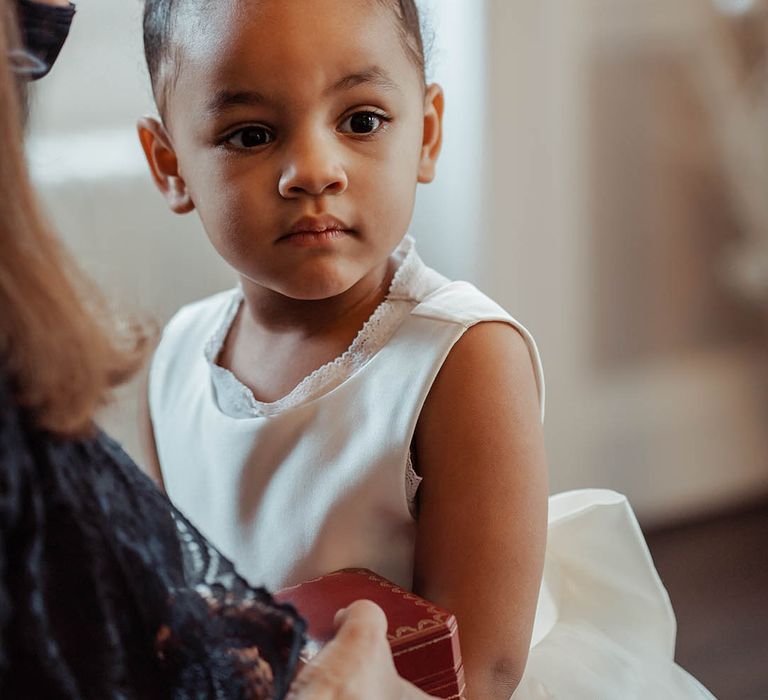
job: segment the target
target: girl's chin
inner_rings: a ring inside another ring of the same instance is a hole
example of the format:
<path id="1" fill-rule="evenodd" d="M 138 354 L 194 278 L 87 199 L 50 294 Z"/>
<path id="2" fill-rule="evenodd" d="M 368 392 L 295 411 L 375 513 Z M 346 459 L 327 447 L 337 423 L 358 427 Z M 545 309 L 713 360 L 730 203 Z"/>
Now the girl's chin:
<path id="1" fill-rule="evenodd" d="M 365 266 L 349 261 L 316 259 L 308 264 L 306 260 L 291 269 L 289 275 L 282 274 L 276 269 L 258 279 L 255 275 L 247 277 L 254 286 L 265 288 L 286 298 L 297 301 L 318 302 L 338 297 L 350 291 L 365 280 L 372 271 Z"/>
<path id="2" fill-rule="evenodd" d="M 287 290 L 285 295 L 297 301 L 305 301 L 309 302 L 314 301 L 318 302 L 331 299 L 342 295 L 352 287 L 354 283 L 343 285 L 327 285 L 308 287 L 302 286 L 302 289 Z"/>
<path id="3" fill-rule="evenodd" d="M 337 297 L 348 291 L 360 281 L 360 277 L 351 276 L 322 276 L 316 279 L 309 279 L 305 277 L 292 283 L 284 283 L 274 290 L 285 296 L 298 301 L 321 301 Z"/>

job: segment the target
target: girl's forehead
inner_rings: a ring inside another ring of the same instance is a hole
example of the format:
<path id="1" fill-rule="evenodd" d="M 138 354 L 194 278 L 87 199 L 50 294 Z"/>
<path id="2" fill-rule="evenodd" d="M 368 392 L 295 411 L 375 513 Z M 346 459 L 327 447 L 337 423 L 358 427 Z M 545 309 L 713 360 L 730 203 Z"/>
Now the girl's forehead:
<path id="1" fill-rule="evenodd" d="M 382 62 L 384 58 L 395 59 L 404 53 L 396 15 L 383 3 L 376 0 L 238 0 L 234 2 L 209 3 L 204 15 L 198 14 L 196 22 L 190 23 L 181 49 L 192 59 L 202 59 L 214 67 L 224 66 L 231 70 L 231 64 L 258 59 L 261 65 L 269 65 L 275 72 L 285 65 L 285 72 L 295 63 L 311 62 L 328 64 L 336 60 L 364 60 L 367 55 L 375 55 Z"/>
<path id="2" fill-rule="evenodd" d="M 403 45 L 397 18 L 393 11 L 377 0 L 260 0 L 256 2 L 233 2 L 215 3 L 206 11 L 205 22 L 190 22 L 181 41 L 177 88 L 199 92 L 246 89 L 254 85 L 269 92 L 282 93 L 288 90 L 300 93 L 319 94 L 337 87 L 339 82 L 365 82 L 361 77 L 380 87 L 407 89 L 414 82 L 420 86 L 420 77 Z"/>

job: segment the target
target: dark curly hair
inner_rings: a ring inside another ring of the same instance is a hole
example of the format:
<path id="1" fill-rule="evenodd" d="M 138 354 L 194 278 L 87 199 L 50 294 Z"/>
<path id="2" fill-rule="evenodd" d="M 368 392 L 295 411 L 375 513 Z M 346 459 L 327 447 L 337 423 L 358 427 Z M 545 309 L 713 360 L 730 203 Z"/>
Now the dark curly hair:
<path id="1" fill-rule="evenodd" d="M 167 80 L 168 76 L 175 75 L 179 67 L 173 52 L 173 36 L 180 10 L 185 9 L 201 10 L 212 0 L 145 0 L 143 23 L 144 50 L 154 96 L 161 113 L 167 100 L 167 91 L 173 80 Z M 419 12 L 415 0 L 377 0 L 391 7 L 397 16 L 403 44 L 410 58 L 425 80 L 425 47 Z"/>

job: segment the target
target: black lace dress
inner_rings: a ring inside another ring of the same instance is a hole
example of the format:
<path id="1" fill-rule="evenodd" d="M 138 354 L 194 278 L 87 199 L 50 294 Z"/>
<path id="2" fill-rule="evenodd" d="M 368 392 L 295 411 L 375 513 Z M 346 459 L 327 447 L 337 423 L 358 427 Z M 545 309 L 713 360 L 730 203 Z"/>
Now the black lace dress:
<path id="1" fill-rule="evenodd" d="M 14 405 L 5 382 L 0 377 L 0 697 L 4 699 L 69 699 L 118 700 L 173 698 L 178 700 L 283 698 L 293 674 L 306 626 L 291 607 L 279 605 L 263 590 L 250 588 L 227 561 L 203 538 L 115 443 L 101 433 L 90 439 L 64 441 L 33 429 Z"/>

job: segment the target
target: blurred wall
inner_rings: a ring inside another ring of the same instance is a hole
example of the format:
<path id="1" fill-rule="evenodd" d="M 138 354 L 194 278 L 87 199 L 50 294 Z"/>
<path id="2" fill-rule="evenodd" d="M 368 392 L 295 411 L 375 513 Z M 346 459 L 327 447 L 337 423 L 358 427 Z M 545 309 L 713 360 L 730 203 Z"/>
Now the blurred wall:
<path id="1" fill-rule="evenodd" d="M 738 302 L 727 299 L 718 276 L 715 238 L 728 234 L 727 201 L 720 201 L 707 155 L 706 103 L 696 88 L 704 52 L 715 50 L 706 31 L 710 8 L 706 0 L 594 0 L 515 2 L 489 1 L 488 83 L 491 148 L 486 208 L 490 213 L 478 276 L 493 295 L 532 325 L 542 347 L 549 389 L 547 433 L 554 490 L 592 484 L 624 490 L 647 521 L 666 521 L 748 499 L 768 490 L 768 454 L 766 450 L 766 357 L 760 329 L 738 321 Z"/>
<path id="2" fill-rule="evenodd" d="M 662 1 L 554 0 L 430 0 L 423 3 L 435 35 L 430 74 L 447 88 L 446 145 L 436 182 L 420 190 L 412 229 L 426 261 L 450 276 L 470 279 L 497 299 L 530 328 L 540 344 L 548 380 L 547 440 L 554 490 L 583 486 L 608 486 L 627 492 L 646 521 L 670 520 L 768 490 L 764 359 L 761 349 L 747 333 L 714 344 L 701 339 L 643 344 L 642 338 L 667 337 L 653 324 L 667 306 L 663 297 L 638 305 L 654 289 L 653 275 L 667 274 L 666 294 L 675 296 L 676 272 L 654 268 L 667 254 L 633 257 L 632 241 L 646 241 L 641 251 L 656 250 L 649 230 L 666 230 L 675 241 L 675 211 L 643 222 L 636 215 L 655 199 L 636 200 L 658 169 L 640 177 L 635 161 L 650 149 L 637 141 L 644 123 L 621 125 L 644 105 L 634 92 L 633 67 L 664 53 L 680 69 L 696 54 L 695 0 Z M 122 305 L 164 322 L 179 305 L 231 285 L 234 277 L 214 255 L 195 216 L 173 217 L 151 184 L 133 131 L 136 116 L 153 110 L 140 50 L 140 2 L 81 0 L 72 36 L 52 76 L 39 86 L 29 148 L 30 161 L 45 202 L 60 231 L 88 269 Z M 101 419 L 137 458 L 134 382 Z M 689 308 L 683 303 L 672 320 L 685 317 Z M 617 112 L 616 91 L 629 106 Z M 610 133 L 609 146 L 594 124 Z M 614 74 L 606 69 L 617 64 L 625 69 Z M 621 221 L 625 207 L 634 219 Z"/>

